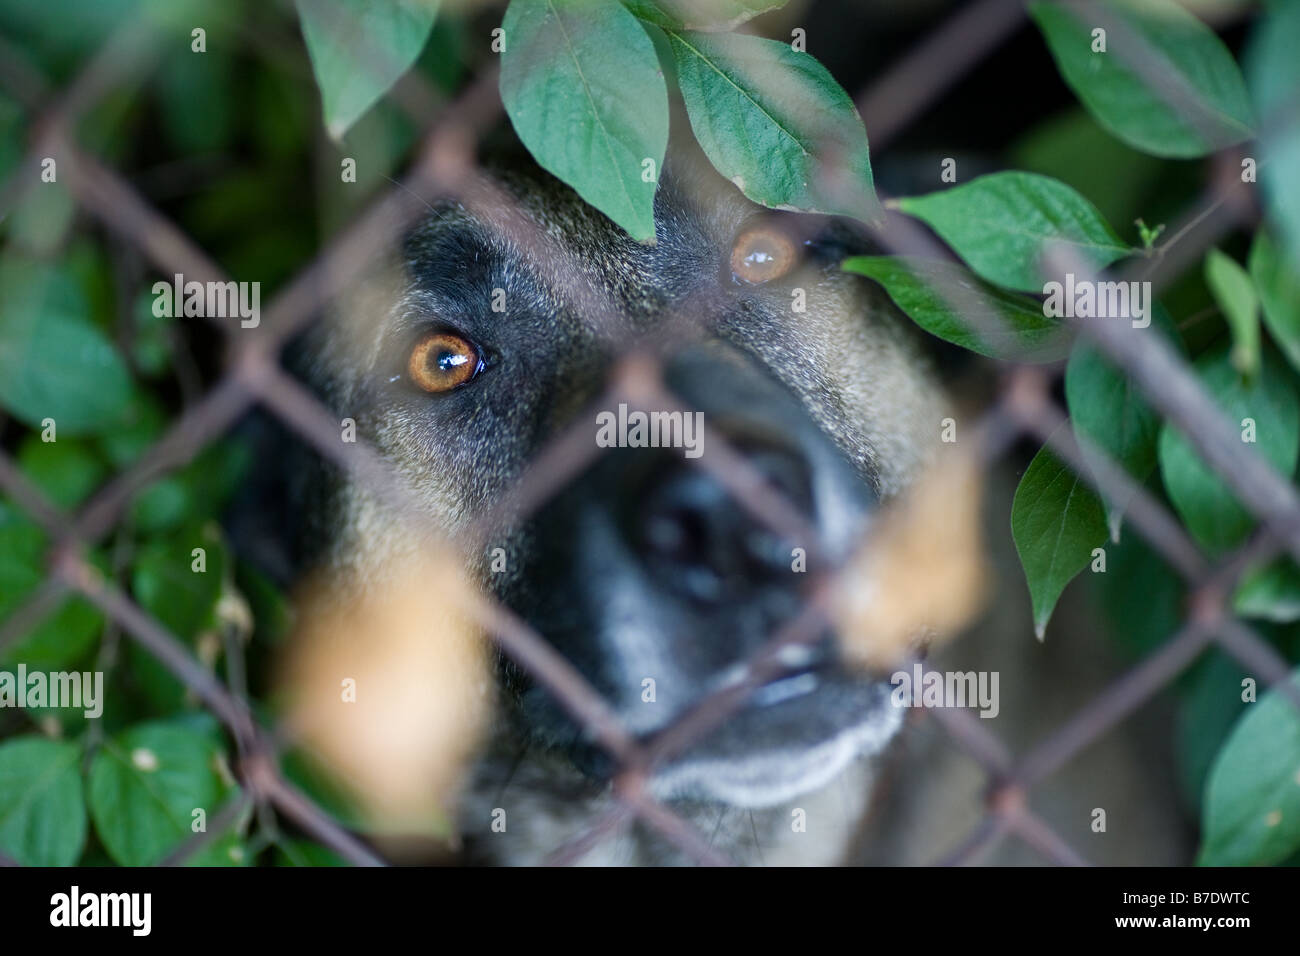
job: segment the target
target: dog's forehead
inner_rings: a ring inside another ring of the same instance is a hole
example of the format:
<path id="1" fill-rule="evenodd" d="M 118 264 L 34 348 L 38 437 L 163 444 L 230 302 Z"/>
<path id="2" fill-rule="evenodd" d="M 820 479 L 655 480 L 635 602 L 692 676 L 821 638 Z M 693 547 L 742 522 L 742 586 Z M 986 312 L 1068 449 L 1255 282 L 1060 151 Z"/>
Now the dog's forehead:
<path id="1" fill-rule="evenodd" d="M 739 226 L 758 209 L 723 179 L 702 176 L 680 161 L 665 173 L 655 197 L 656 241 L 641 243 L 558 181 L 537 171 L 497 171 L 494 181 L 497 188 L 488 200 L 442 204 L 408 239 L 404 253 L 410 278 L 416 284 L 439 274 L 464 278 L 467 268 L 491 268 L 506 285 L 515 280 L 539 280 L 544 293 L 555 297 L 557 308 L 566 305 L 585 311 L 611 306 L 629 315 L 652 311 L 716 272 Z"/>

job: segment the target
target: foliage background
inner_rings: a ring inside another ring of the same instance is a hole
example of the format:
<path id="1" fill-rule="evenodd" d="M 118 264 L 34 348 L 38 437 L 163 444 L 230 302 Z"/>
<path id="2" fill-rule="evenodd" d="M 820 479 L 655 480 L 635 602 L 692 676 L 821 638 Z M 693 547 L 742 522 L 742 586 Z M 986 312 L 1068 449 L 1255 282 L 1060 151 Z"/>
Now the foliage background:
<path id="1" fill-rule="evenodd" d="M 25 185 L 23 157 L 40 132 L 41 114 L 126 23 L 142 24 L 151 35 L 135 68 L 76 122 L 75 142 L 116 169 L 233 277 L 262 282 L 263 303 L 395 177 L 410 159 L 429 90 L 449 98 L 496 59 L 488 42 L 504 11 L 494 4 L 442 10 L 411 68 L 427 85 L 404 78 L 332 139 L 296 8 L 288 3 L 121 0 L 0 0 L 0 230 L 0 443 L 56 505 L 72 510 L 144 451 L 223 371 L 220 337 L 203 323 L 154 317 L 150 287 L 157 277 L 141 255 L 80 213 L 64 185 Z M 0 708 L 0 851 L 23 863 L 156 863 L 189 834 L 192 806 L 219 807 L 237 791 L 229 740 L 176 679 L 82 600 L 73 598 L 0 651 L 0 668 L 105 671 L 110 686 L 103 720 L 86 721 L 78 711 Z M 1051 176 L 1087 198 L 1125 246 L 1143 247 L 1143 228 L 1172 221 L 1214 174 L 1213 157 L 1167 158 L 1127 146 L 1080 106 L 1039 33 L 1030 23 L 871 160 L 871 173 L 885 195 L 914 196 L 938 190 L 940 159 L 954 157 L 964 184 L 983 173 L 1015 169 Z M 274 573 L 231 547 L 229 511 L 248 481 L 252 452 L 238 431 L 147 488 L 91 559 L 223 678 L 267 708 L 267 661 L 282 640 L 292 612 Z M 1300 765 L 1300 723 L 1274 698 L 1243 722 L 1239 665 L 1212 649 L 1171 690 L 1179 712 L 1176 752 L 1187 817 L 1218 833 L 1203 803 L 1214 760 L 1227 760 L 1224 779 L 1272 780 L 1288 760 Z M 956 4 L 797 2 L 753 21 L 755 31 L 785 40 L 792 24 L 806 29 L 810 49 L 844 89 L 855 92 L 949 15 Z M 1137 660 L 1177 629 L 1185 611 L 1182 585 L 1133 533 L 1108 550 L 1109 574 L 1088 576 L 1120 654 Z M 1244 293 L 1232 289 L 1241 267 L 1198 263 L 1161 294 L 1166 331 L 1207 376 L 1226 375 L 1221 397 L 1242 382 L 1222 369 L 1251 333 L 1224 320 Z M 35 594 L 58 549 L 13 502 L 0 502 L 0 620 Z M 335 862 L 334 856 L 263 814 L 242 814 L 240 825 L 195 858 L 204 863 Z M 1294 567 L 1282 563 L 1237 604 L 1290 662 L 1300 661 L 1300 588 Z M 1290 475 L 1295 466 L 1295 343 L 1275 330 L 1259 334 L 1259 309 L 1248 320 L 1287 435 L 1260 448 Z M 1210 862 L 1278 862 L 1300 847 L 1300 799 L 1285 792 L 1287 824 L 1256 843 L 1206 841 Z M 1197 5 L 1236 54 L 1258 41 L 1259 6 L 1225 1 Z M 935 342 L 944 370 L 960 387 L 988 372 L 964 351 Z M 1152 458 L 1141 478 L 1178 508 L 1194 531 L 1204 507 L 1183 506 Z M 304 765 L 294 765 L 294 779 L 346 820 L 350 812 Z M 1254 230 L 1243 230 L 1220 245 L 1224 257 L 1248 267 L 1258 240 Z M 1254 813 L 1275 797 L 1244 786 L 1223 798 L 1229 810 Z M 1222 756 L 1233 729 L 1268 748 Z M 344 155 L 357 159 L 358 182 L 341 189 L 337 170 Z M 41 441 L 41 419 L 54 408 L 59 440 Z M 206 53 L 193 54 L 188 33 L 195 23 L 206 29 Z M 194 547 L 206 549 L 207 573 L 189 573 Z M 1294 88 L 1294 78 L 1269 74 L 1251 83 Z M 149 755 L 166 761 L 166 777 L 153 775 Z M 1025 465 L 1037 449 L 1016 450 Z"/>

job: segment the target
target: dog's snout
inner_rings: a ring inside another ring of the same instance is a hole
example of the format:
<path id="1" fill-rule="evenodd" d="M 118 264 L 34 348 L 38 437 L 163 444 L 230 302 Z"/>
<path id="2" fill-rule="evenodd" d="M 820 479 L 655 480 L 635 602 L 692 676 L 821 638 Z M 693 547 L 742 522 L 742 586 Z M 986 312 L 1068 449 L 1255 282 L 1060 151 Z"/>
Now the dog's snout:
<path id="1" fill-rule="evenodd" d="M 703 602 L 717 602 L 742 598 L 745 591 L 770 586 L 778 579 L 788 584 L 793 543 L 783 540 L 763 519 L 741 503 L 714 474 L 697 462 L 675 458 L 652 471 L 641 487 L 630 489 L 627 511 L 632 517 L 635 550 L 666 587 L 690 599 Z M 805 514 L 811 507 L 812 484 L 809 463 L 796 451 L 766 447 L 748 447 L 734 446 L 758 477 Z"/>
<path id="2" fill-rule="evenodd" d="M 620 716 L 636 733 L 655 733 L 704 695 L 744 678 L 746 662 L 804 608 L 818 562 L 842 553 L 841 542 L 857 539 L 869 522 L 875 496 L 870 482 L 811 416 L 798 393 L 742 352 L 697 348 L 664 362 L 665 382 L 678 408 L 637 407 L 631 403 L 599 410 L 592 425 L 602 452 L 583 473 L 547 502 L 530 522 L 528 534 L 550 545 L 519 577 L 519 605 L 594 685 L 614 702 Z M 757 693 L 751 704 L 758 710 L 780 711 L 831 682 L 833 641 L 828 632 L 820 640 L 790 650 L 783 675 Z M 784 514 L 768 513 L 777 497 L 785 503 Z M 540 688 L 530 689 L 531 701 L 549 701 Z M 763 494 L 745 493 L 757 483 L 766 487 Z"/>

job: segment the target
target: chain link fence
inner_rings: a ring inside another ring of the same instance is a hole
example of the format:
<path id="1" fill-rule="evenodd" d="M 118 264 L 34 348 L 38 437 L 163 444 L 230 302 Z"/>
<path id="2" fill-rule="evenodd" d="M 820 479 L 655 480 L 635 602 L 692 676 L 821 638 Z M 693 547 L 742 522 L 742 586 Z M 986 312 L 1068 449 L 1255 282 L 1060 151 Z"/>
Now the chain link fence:
<path id="1" fill-rule="evenodd" d="M 237 319 L 216 320 L 229 351 L 224 373 L 138 461 L 103 485 L 74 514 L 61 511 L 0 449 L 0 488 L 51 536 L 47 580 L 0 625 L 0 651 L 10 647 L 70 595 L 81 595 L 176 677 L 227 730 L 235 744 L 240 791 L 199 833 L 173 850 L 162 863 L 179 865 L 216 839 L 252 808 L 273 810 L 355 865 L 379 865 L 386 861 L 285 778 L 282 734 L 257 722 L 243 691 L 222 681 L 85 555 L 113 531 L 133 497 L 153 480 L 184 464 L 258 405 L 395 507 L 418 514 L 387 463 L 367 443 L 340 444 L 336 416 L 279 364 L 281 349 L 363 274 L 389 242 L 416 224 L 427 203 L 446 198 L 507 211 L 511 201 L 475 163 L 476 145 L 501 118 L 496 71 L 489 68 L 450 102 L 409 74 L 399 89 L 424 131 L 406 178 L 365 210 L 279 291 L 256 329 L 242 329 Z M 1184 361 L 1156 336 L 1137 334 L 1124 323 L 1074 322 L 1078 334 L 1088 337 L 1188 439 L 1259 521 L 1250 543 L 1222 560 L 1210 560 L 1167 507 L 1097 448 L 1083 448 L 1051 394 L 1060 366 L 1000 366 L 997 397 L 972 430 L 986 468 L 1024 436 L 1047 444 L 1086 481 L 1114 500 L 1128 500 L 1127 519 L 1187 583 L 1191 597 L 1185 623 L 1155 650 L 1026 752 L 1016 755 L 966 711 L 940 708 L 926 711 L 988 775 L 985 815 L 967 839 L 937 864 L 964 863 L 1011 834 L 1054 863 L 1078 866 L 1086 859 L 1029 808 L 1032 788 L 1148 702 L 1214 644 L 1300 705 L 1284 659 L 1229 607 L 1234 585 L 1246 569 L 1283 552 L 1300 559 L 1300 496 L 1256 452 L 1242 443 Z M 639 819 L 699 864 L 729 863 L 694 826 L 649 794 L 647 782 L 657 767 L 727 719 L 755 689 L 781 672 L 781 649 L 816 640 L 828 625 L 828 602 L 842 569 L 816 565 L 804 607 L 749 662 L 748 679 L 700 701 L 648 742 L 630 735 L 590 683 L 533 628 L 489 596 L 463 595 L 464 611 L 558 701 L 616 763 L 614 808 L 548 857 L 551 863 L 574 863 L 600 842 Z M 208 283 L 229 279 L 210 257 L 111 167 L 78 145 L 71 131 L 117 86 L 138 80 L 157 65 L 160 36 L 149 24 L 128 23 L 111 36 L 68 85 L 55 90 L 17 49 L 0 50 L 0 87 L 38 117 L 24 163 L 0 191 L 0 208 L 9 208 L 38 181 L 41 159 L 54 157 L 80 208 L 142 254 L 158 272 Z M 1019 0 L 981 0 L 956 13 L 856 97 L 878 151 L 1025 24 Z M 1165 283 L 1227 232 L 1258 217 L 1253 196 L 1238 174 L 1240 156 L 1221 155 L 1202 196 L 1173 227 L 1157 258 L 1139 260 L 1119 278 Z M 558 436 L 526 469 L 503 507 L 480 518 L 474 533 L 486 541 L 507 517 L 519 520 L 535 510 L 601 453 L 578 429 Z M 714 452 L 697 460 L 750 512 L 775 532 L 814 542 L 808 520 L 718 435 L 709 435 Z M 639 348 L 618 363 L 598 406 L 680 408 L 654 354 Z M 874 237 L 890 253 L 952 256 L 911 221 L 894 220 Z M 504 215 L 497 218 L 514 243 L 536 256 L 554 254 L 548 239 Z M 960 310 L 969 289 L 939 289 Z M 1140 58 L 1142 39 L 1130 36 L 1130 54 Z"/>

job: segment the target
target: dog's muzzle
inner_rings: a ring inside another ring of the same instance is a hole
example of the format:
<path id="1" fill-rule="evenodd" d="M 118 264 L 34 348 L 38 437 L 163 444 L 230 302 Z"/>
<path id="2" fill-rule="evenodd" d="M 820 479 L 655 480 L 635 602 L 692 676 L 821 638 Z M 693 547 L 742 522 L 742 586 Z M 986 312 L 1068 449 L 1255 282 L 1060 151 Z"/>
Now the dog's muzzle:
<path id="1" fill-rule="evenodd" d="M 748 660 L 801 611 L 808 597 L 818 561 L 833 562 L 869 529 L 875 500 L 867 468 L 850 462 L 805 409 L 796 394 L 747 357 L 721 346 L 712 350 L 696 348 L 666 364 L 665 382 L 682 407 L 703 413 L 703 434 L 678 435 L 678 444 L 662 441 L 672 419 L 662 416 L 652 436 L 649 407 L 640 433 L 633 410 L 609 409 L 592 428 L 605 427 L 600 458 L 538 512 L 527 530 L 531 557 L 511 601 L 601 692 L 633 733 L 651 738 L 708 695 L 748 678 Z M 842 669 L 829 629 L 814 641 L 785 649 L 780 672 L 768 676 L 740 710 L 660 768 L 652 785 L 661 796 L 707 798 L 750 807 L 779 803 L 828 780 L 859 754 L 879 749 L 900 723 L 886 686 Z M 541 687 L 527 686 L 521 696 L 527 724 L 552 744 L 567 749 L 581 768 L 598 777 L 611 768 L 585 736 Z M 763 510 L 775 494 L 800 521 L 779 521 Z M 737 494 L 736 482 L 762 485 L 758 496 Z"/>

